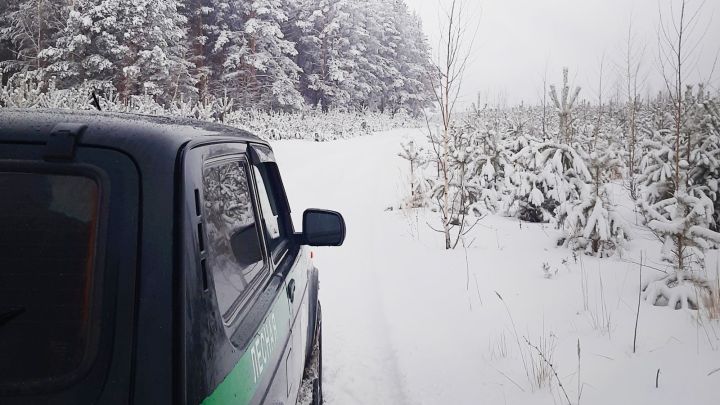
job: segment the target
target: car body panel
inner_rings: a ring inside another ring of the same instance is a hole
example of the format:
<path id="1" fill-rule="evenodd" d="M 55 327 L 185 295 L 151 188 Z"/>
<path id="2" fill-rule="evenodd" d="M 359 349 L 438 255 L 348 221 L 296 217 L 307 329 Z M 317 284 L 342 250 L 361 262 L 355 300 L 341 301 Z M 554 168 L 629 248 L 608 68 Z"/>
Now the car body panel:
<path id="1" fill-rule="evenodd" d="M 313 336 L 317 295 L 317 275 L 309 259 L 309 250 L 292 239 L 282 260 L 277 263 L 270 260 L 272 274 L 242 320 L 243 326 L 227 337 L 222 322 L 206 315 L 218 310 L 214 296 L 204 291 L 199 261 L 194 192 L 201 183 L 199 168 L 206 159 L 235 155 L 244 157 L 250 164 L 273 163 L 274 157 L 266 142 L 242 130 L 193 120 L 82 111 L 0 109 L 0 167 L 15 165 L 18 160 L 28 160 L 55 170 L 90 163 L 107 172 L 110 184 L 108 197 L 119 203 L 112 206 L 109 226 L 113 244 L 108 243 L 108 274 L 117 276 L 111 304 L 116 306 L 112 328 L 103 329 L 115 336 L 112 346 L 102 353 L 110 364 L 103 375 L 93 377 L 93 394 L 70 390 L 32 396 L 0 397 L 1 403 L 66 403 L 70 402 L 179 404 L 190 403 L 271 403 L 294 404 Z M 76 141 L 74 156 L 65 162 L 47 162 L 42 157 L 50 136 L 58 124 L 75 123 L 86 126 Z M 274 179 L 289 218 L 289 206 L 278 171 Z M 291 221 L 288 230 L 295 236 Z"/>
<path id="2" fill-rule="evenodd" d="M 285 300 L 278 296 L 269 313 L 254 337 L 231 371 L 202 403 L 206 405 L 215 404 L 235 403 L 242 404 L 251 403 L 266 376 L 271 375 L 278 372 L 277 368 L 278 360 L 283 357 L 278 355 L 284 352 L 283 348 L 287 347 L 288 340 L 282 337 L 290 337 L 289 316 Z M 284 383 L 285 378 L 276 378 L 272 380 Z M 274 371 L 272 365 L 276 366 Z"/>

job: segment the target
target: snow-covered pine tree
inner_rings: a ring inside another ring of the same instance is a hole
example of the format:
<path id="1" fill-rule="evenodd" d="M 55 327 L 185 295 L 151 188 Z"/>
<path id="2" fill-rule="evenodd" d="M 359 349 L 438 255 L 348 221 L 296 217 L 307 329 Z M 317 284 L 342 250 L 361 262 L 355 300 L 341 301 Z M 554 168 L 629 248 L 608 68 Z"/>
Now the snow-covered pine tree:
<path id="1" fill-rule="evenodd" d="M 617 121 L 618 113 L 612 102 L 606 103 L 603 99 L 603 64 L 601 60 L 596 105 L 585 102 L 578 107 L 576 113 L 578 117 L 575 136 L 568 140 L 582 158 L 586 161 L 590 174 L 589 184 L 576 186 L 580 194 L 560 204 L 556 210 L 558 225 L 562 227 L 564 232 L 563 245 L 576 250 L 583 250 L 587 253 L 601 257 L 609 256 L 621 249 L 623 244 L 629 237 L 627 228 L 621 216 L 616 212 L 614 203 L 611 199 L 612 191 L 610 182 L 614 178 L 618 178 L 622 174 L 624 153 L 619 147 L 622 136 L 622 125 Z M 563 102 L 559 104 L 555 93 L 552 98 L 557 105 L 564 107 L 557 110 L 561 124 L 572 112 L 572 100 L 576 99 L 577 92 L 568 100 L 568 87 L 565 83 L 563 93 Z M 567 83 L 567 73 L 564 71 L 564 82 Z"/>
<path id="2" fill-rule="evenodd" d="M 508 212 L 513 213 L 523 220 L 531 222 L 547 222 L 556 216 L 556 208 L 563 204 L 570 204 L 581 199 L 587 192 L 588 183 L 593 180 L 581 154 L 569 145 L 552 142 L 541 142 L 531 139 L 521 150 L 511 157 L 514 166 L 506 175 L 510 180 L 510 186 L 514 188 L 514 200 L 510 207 Z"/>
<path id="3" fill-rule="evenodd" d="M 41 83 L 34 77 L 28 77 L 18 74 L 12 76 L 4 83 L 4 76 L 0 70 L 0 107 L 32 108 L 41 106 L 43 95 L 43 91 Z"/>
<path id="4" fill-rule="evenodd" d="M 550 86 L 550 92 L 551 98 L 555 106 L 556 112 L 559 118 L 559 128 L 558 141 L 570 145 L 573 137 L 572 125 L 574 121 L 572 114 L 580 91 L 580 87 L 576 87 L 571 94 L 568 79 L 568 69 L 566 66 L 563 70 L 563 83 L 561 92 L 559 95 L 554 84 Z"/>
<path id="5" fill-rule="evenodd" d="M 61 87 L 76 87 L 85 82 L 102 91 L 117 89 L 122 98 L 127 99 L 132 95 L 150 94 L 163 102 L 169 102 L 183 92 L 191 91 L 192 83 L 188 72 L 189 64 L 185 59 L 187 48 L 185 33 L 186 18 L 180 13 L 181 3 L 177 0 L 137 0 L 130 2 L 119 0 L 77 0 L 72 3 L 66 24 L 60 32 L 54 45 L 40 52 L 40 57 L 49 63 L 47 70 L 49 74 L 57 77 Z"/>
<path id="6" fill-rule="evenodd" d="M 718 215 L 720 206 L 720 192 L 719 188 L 720 174 L 720 131 L 718 131 L 720 121 L 717 106 L 708 96 L 703 86 L 699 85 L 696 94 L 689 90 L 686 93 L 686 100 L 689 105 L 687 130 L 688 134 L 688 142 L 686 155 L 689 163 L 688 176 L 688 186 L 691 195 L 701 198 L 706 198 L 713 202 L 713 217 L 709 224 L 710 230 L 719 231 Z"/>
<path id="7" fill-rule="evenodd" d="M 398 155 L 403 159 L 408 161 L 410 171 L 409 175 L 410 191 L 407 201 L 403 204 L 403 208 L 419 208 L 424 206 L 427 195 L 427 191 L 424 187 L 425 183 L 422 179 L 421 169 L 427 165 L 427 161 L 422 147 L 415 144 L 414 140 L 401 143 L 401 151 Z"/>
<path id="8" fill-rule="evenodd" d="M 216 0 L 215 8 L 220 32 L 213 46 L 213 52 L 223 54 L 221 82 L 228 94 L 237 99 L 241 107 L 288 108 L 299 108 L 302 104 L 302 99 L 297 89 L 298 78 L 300 70 L 294 60 L 297 53 L 294 44 L 286 39 L 280 27 L 288 19 L 280 0 L 256 0 L 251 2 L 239 0 Z"/>
<path id="9" fill-rule="evenodd" d="M 377 6 L 382 4 L 381 0 L 359 0 L 353 2 L 353 19 L 356 25 L 348 39 L 355 44 L 355 61 L 356 67 L 353 71 L 347 84 L 348 91 L 355 96 L 354 107 L 358 109 L 368 108 L 374 110 L 382 108 L 381 101 L 385 86 L 384 78 L 389 76 L 390 65 L 387 58 L 388 52 L 387 47 L 384 43 L 384 34 L 382 22 L 384 18 L 383 13 L 387 10 L 382 10 Z"/>
<path id="10" fill-rule="evenodd" d="M 301 107 L 303 103 L 302 97 L 297 89 L 300 69 L 295 62 L 297 51 L 294 44 L 286 39 L 281 29 L 281 25 L 287 21 L 287 16 L 283 8 L 283 3 L 278 0 L 256 0 L 251 3 L 245 13 L 248 18 L 245 22 L 244 34 L 250 51 L 245 55 L 239 56 L 246 66 L 250 67 L 250 71 L 247 77 L 251 84 L 256 82 L 266 89 L 259 100 L 261 104 L 274 108 L 287 108 L 296 109 Z M 237 56 L 231 55 L 230 60 Z"/>
<path id="11" fill-rule="evenodd" d="M 393 79 L 392 86 L 387 95 L 391 112 L 395 113 L 401 109 L 405 109 L 416 117 L 419 113 L 432 102 L 432 94 L 428 80 L 428 73 L 431 69 L 429 45 L 425 36 L 420 18 L 415 14 L 410 14 L 404 0 L 396 0 L 393 4 L 394 23 L 399 35 L 395 50 L 395 63 L 399 76 Z"/>
<path id="12" fill-rule="evenodd" d="M 669 128 L 654 128 L 654 133 L 663 134 L 664 144 L 659 143 L 654 149 L 664 151 L 656 154 L 660 164 L 650 165 L 645 170 L 662 170 L 661 175 L 650 173 L 653 177 L 671 177 L 664 182 L 671 187 L 662 195 L 652 191 L 657 188 L 650 184 L 639 204 L 645 215 L 648 227 L 664 242 L 663 251 L 665 258 L 673 264 L 673 271 L 647 285 L 644 292 L 645 298 L 655 305 L 666 305 L 676 309 L 699 307 L 698 296 L 709 292 L 710 287 L 704 271 L 704 250 L 720 244 L 720 234 L 709 229 L 714 210 L 712 201 L 703 191 L 702 183 L 690 176 L 699 156 L 707 157 L 702 129 L 705 115 L 698 112 L 698 100 L 704 100 L 705 94 L 701 87 L 695 96 L 692 87 L 687 86 L 684 75 L 688 58 L 687 37 L 682 34 L 692 30 L 697 20 L 686 16 L 686 0 L 680 3 L 679 16 L 665 17 L 661 14 L 661 29 L 666 33 L 661 44 L 664 57 L 662 66 L 670 101 L 668 111 L 671 118 Z M 668 30 L 667 26 L 672 26 L 675 30 Z"/>
<path id="13" fill-rule="evenodd" d="M 564 245 L 577 250 L 583 250 L 587 253 L 601 257 L 609 256 L 620 249 L 625 241 L 629 239 L 629 230 L 623 219 L 615 209 L 615 205 L 612 199 L 611 181 L 623 168 L 623 156 L 617 145 L 620 134 L 620 128 L 615 128 L 614 133 L 610 127 L 596 132 L 591 145 L 592 149 L 588 159 L 589 169 L 592 179 L 588 187 L 580 187 L 579 199 L 570 200 L 563 203 L 557 208 L 558 220 L 562 226 L 565 233 Z"/>
<path id="14" fill-rule="evenodd" d="M 720 233 L 720 110 L 717 101 L 708 99 L 702 103 L 707 112 L 707 115 L 702 125 L 707 134 L 707 138 L 702 142 L 710 145 L 702 146 L 707 156 L 702 159 L 708 162 L 703 164 L 708 167 L 703 172 L 708 191 L 708 196 L 712 198 L 714 202 L 714 220 L 709 229 Z"/>
<path id="15" fill-rule="evenodd" d="M 6 0 L 3 6 L 0 10 L 0 62 L 10 61 L 15 59 L 15 52 L 17 52 L 16 46 L 12 40 L 12 36 L 8 34 L 12 26 L 12 21 L 9 17 L 10 14 L 16 11 L 21 0 Z M 0 72 L 2 72 L 7 69 L 0 69 Z M 5 82 L 0 82 L 1 86 Z"/>
<path id="16" fill-rule="evenodd" d="M 674 180 L 674 135 L 670 127 L 671 118 L 669 112 L 671 106 L 670 101 L 660 96 L 650 105 L 649 111 L 645 113 L 640 126 L 640 132 L 642 136 L 641 148 L 642 154 L 639 165 L 640 173 L 636 180 L 638 184 L 642 189 L 641 198 L 650 204 L 671 197 L 675 187 Z"/>
<path id="17" fill-rule="evenodd" d="M 393 114 L 406 106 L 412 107 L 415 113 L 419 113 L 421 109 L 427 106 L 431 96 L 427 74 L 431 67 L 428 46 L 419 20 L 409 12 L 404 0 L 383 1 L 379 0 L 369 0 L 369 6 L 376 12 L 368 17 L 368 30 L 376 40 L 368 41 L 371 46 L 376 47 L 377 51 L 369 56 L 374 74 L 378 81 L 381 92 L 374 97 L 379 105 L 380 111 L 390 110 Z"/>
<path id="18" fill-rule="evenodd" d="M 396 97 L 395 93 L 403 85 L 403 78 L 401 77 L 399 52 L 402 41 L 402 35 L 398 20 L 400 16 L 393 7 L 396 2 L 383 0 L 368 0 L 374 13 L 367 16 L 368 28 L 374 39 L 369 42 L 375 51 L 368 55 L 373 68 L 373 73 L 377 79 L 378 93 L 373 95 L 370 101 L 371 105 L 376 105 L 381 112 L 391 108 Z"/>
<path id="19" fill-rule="evenodd" d="M 707 279 L 703 276 L 701 271 L 704 265 L 704 251 L 711 247 L 720 244 L 720 233 L 709 230 L 709 224 L 712 220 L 713 210 L 712 202 L 705 198 L 699 198 L 688 194 L 684 180 L 673 196 L 652 205 L 644 201 L 640 203 L 647 220 L 648 227 L 654 231 L 663 241 L 664 258 L 673 263 L 674 271 L 658 280 L 653 281 L 646 286 L 644 293 L 645 298 L 655 305 L 666 305 L 676 309 L 685 308 L 697 309 L 698 305 L 696 288 L 707 288 Z"/>
<path id="20" fill-rule="evenodd" d="M 499 109 L 485 109 L 480 110 L 475 106 L 469 113 L 464 122 L 462 130 L 468 133 L 470 151 L 468 152 L 473 163 L 470 173 L 472 177 L 468 181 L 469 187 L 472 192 L 472 200 L 471 210 L 478 216 L 490 213 L 496 213 L 502 209 L 503 180 L 505 173 L 505 168 L 509 160 L 508 154 L 504 146 L 506 139 L 510 137 L 514 138 L 521 133 L 517 127 L 505 128 L 495 125 L 495 121 L 488 123 L 489 117 L 499 115 Z"/>
<path id="21" fill-rule="evenodd" d="M 563 87 L 559 95 L 554 85 L 550 87 L 550 95 L 555 105 L 559 123 L 557 141 L 536 139 L 531 136 L 516 137 L 507 148 L 513 152 L 505 172 L 506 193 L 505 197 L 507 213 L 531 222 L 547 222 L 554 218 L 558 207 L 576 203 L 586 196 L 588 184 L 592 179 L 585 162 L 586 154 L 579 143 L 573 139 L 575 117 L 573 115 L 580 88 L 578 86 L 571 94 L 568 82 L 568 71 L 566 67 L 563 71 Z"/>
<path id="22" fill-rule="evenodd" d="M 449 221 L 453 226 L 468 225 L 468 218 L 475 217 L 475 221 L 488 213 L 497 209 L 497 195 L 492 188 L 488 186 L 488 176 L 494 183 L 494 173 L 490 168 L 489 159 L 478 146 L 478 141 L 475 133 L 468 131 L 466 127 L 453 124 L 449 129 L 450 139 L 448 143 L 448 167 L 449 175 L 446 188 L 444 179 L 430 178 L 426 180 L 431 200 L 435 202 L 442 209 L 444 202 L 443 196 L 447 194 Z"/>
<path id="23" fill-rule="evenodd" d="M 207 101 L 227 96 L 237 99 L 234 105 L 240 108 L 295 109 L 307 102 L 328 111 L 334 108 L 397 112 L 403 110 L 416 114 L 429 103 L 427 72 L 430 64 L 427 43 L 418 18 L 410 14 L 404 0 L 383 1 L 376 0 L 140 0 L 129 2 L 121 0 L 7 0 L 0 8 L 0 62 L 6 80 L 15 72 L 36 76 L 42 92 L 54 76 L 60 89 L 77 89 L 84 84 L 100 93 L 117 94 L 127 103 L 131 96 L 151 96 L 166 107 L 183 98 L 184 102 Z"/>
<path id="24" fill-rule="evenodd" d="M 706 279 L 702 272 L 704 265 L 704 253 L 708 248 L 720 246 L 720 233 L 713 231 L 717 196 L 718 156 L 720 144 L 713 121 L 713 108 L 701 86 L 695 93 L 691 87 L 687 87 L 681 97 L 673 99 L 667 110 L 672 115 L 670 119 L 655 121 L 670 124 L 665 128 L 652 128 L 652 138 L 644 143 L 645 153 L 642 163 L 643 172 L 638 179 L 643 181 L 642 198 L 639 204 L 646 218 L 648 227 L 663 241 L 663 254 L 665 259 L 673 264 L 674 271 L 667 276 L 648 284 L 644 293 L 646 299 L 657 305 L 667 305 L 674 308 L 697 308 L 696 288 L 707 288 Z"/>
<path id="25" fill-rule="evenodd" d="M 219 28 L 217 24 L 215 5 L 215 0 L 185 0 L 184 14 L 187 20 L 188 60 L 191 64 L 190 69 L 190 74 L 196 84 L 198 100 L 205 100 L 212 96 L 219 94 L 218 83 L 218 77 L 222 67 L 218 61 L 218 55 L 212 52 L 213 46 L 219 34 Z M 183 95 L 184 100 L 180 104 L 188 103 L 192 98 Z"/>
<path id="26" fill-rule="evenodd" d="M 501 178 L 502 183 L 500 187 L 502 191 L 501 197 L 502 209 L 503 214 L 511 217 L 520 216 L 520 205 L 522 196 L 526 195 L 531 190 L 526 187 L 522 187 L 530 185 L 525 180 L 525 167 L 522 161 L 513 159 L 520 151 L 528 147 L 532 144 L 537 144 L 541 141 L 523 133 L 516 133 L 500 141 L 499 149 L 503 151 L 507 157 L 503 163 L 502 171 L 503 175 Z"/>
<path id="27" fill-rule="evenodd" d="M 496 170 L 494 162 L 498 160 L 495 154 L 483 152 L 482 149 L 477 149 L 477 153 L 473 153 L 469 154 L 474 161 L 471 168 L 473 176 L 469 181 L 469 187 L 473 193 L 471 202 L 470 210 L 477 216 L 482 216 L 491 213 L 495 213 L 501 210 L 502 205 L 500 196 L 502 183 L 498 181 L 502 175 L 502 171 Z M 484 136 L 494 137 L 497 133 L 485 132 Z M 483 140 L 474 139 L 473 144 L 483 143 Z"/>
<path id="28" fill-rule="evenodd" d="M 296 19 L 295 24 L 297 29 L 290 32 L 290 37 L 296 44 L 298 52 L 297 61 L 303 72 L 300 81 L 300 85 L 304 98 L 313 106 L 319 105 L 326 110 L 335 107 L 347 107 L 352 97 L 349 91 L 349 81 L 356 66 L 357 44 L 350 41 L 351 33 L 356 29 L 355 21 L 352 17 L 355 10 L 351 1 L 347 0 L 298 0 Z"/>
<path id="29" fill-rule="evenodd" d="M 57 35 L 64 25 L 69 9 L 68 0 L 5 0 L 6 4 L 0 7 L 0 69 L 8 73 L 35 71 L 40 70 L 44 67 L 45 63 L 38 55 L 46 48 L 53 45 Z M 8 50 L 7 55 L 2 55 L 4 49 Z"/>
<path id="30" fill-rule="evenodd" d="M 563 89 L 559 96 L 555 87 L 550 85 L 550 95 L 555 105 L 559 123 L 557 141 L 546 139 L 541 140 L 529 135 L 519 134 L 509 138 L 506 148 L 511 155 L 505 169 L 505 191 L 503 196 L 506 214 L 531 222 L 547 222 L 555 217 L 558 206 L 576 203 L 586 192 L 587 184 L 592 178 L 585 162 L 585 153 L 578 142 L 573 140 L 573 129 L 575 104 L 580 88 L 576 88 L 571 95 L 567 77 L 567 67 L 563 71 Z M 530 127 L 542 127 L 548 123 L 543 119 Z M 521 118 L 519 128 L 525 128 L 527 118 Z"/>

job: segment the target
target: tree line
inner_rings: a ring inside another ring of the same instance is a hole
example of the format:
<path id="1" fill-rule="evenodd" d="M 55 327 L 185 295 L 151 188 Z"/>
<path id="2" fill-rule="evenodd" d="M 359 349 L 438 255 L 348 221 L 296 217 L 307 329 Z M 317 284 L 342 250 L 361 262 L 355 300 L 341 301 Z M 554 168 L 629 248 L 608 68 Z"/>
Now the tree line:
<path id="1" fill-rule="evenodd" d="M 427 75 L 432 71 L 428 44 L 419 17 L 410 11 L 403 0 L 136 0 L 131 2 L 120 0 L 7 0 L 0 7 L 0 69 L 5 80 L 33 80 L 62 90 L 86 86 L 108 98 L 124 101 L 135 95 L 151 96 L 162 105 L 181 101 L 232 98 L 236 107 L 294 111 L 308 105 L 313 107 L 396 112 L 402 109 L 417 114 L 432 101 L 431 90 Z"/>

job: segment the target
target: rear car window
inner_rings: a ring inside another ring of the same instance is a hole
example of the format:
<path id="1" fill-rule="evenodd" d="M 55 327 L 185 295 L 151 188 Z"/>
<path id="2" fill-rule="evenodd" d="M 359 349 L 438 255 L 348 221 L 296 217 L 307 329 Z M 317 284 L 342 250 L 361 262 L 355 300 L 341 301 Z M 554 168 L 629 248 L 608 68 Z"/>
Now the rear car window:
<path id="1" fill-rule="evenodd" d="M 94 282 L 94 262 L 99 196 L 98 184 L 93 180 L 82 176 L 35 173 L 0 172 L 0 387 L 56 379 L 74 375 L 89 361 L 92 329 L 92 290 Z"/>

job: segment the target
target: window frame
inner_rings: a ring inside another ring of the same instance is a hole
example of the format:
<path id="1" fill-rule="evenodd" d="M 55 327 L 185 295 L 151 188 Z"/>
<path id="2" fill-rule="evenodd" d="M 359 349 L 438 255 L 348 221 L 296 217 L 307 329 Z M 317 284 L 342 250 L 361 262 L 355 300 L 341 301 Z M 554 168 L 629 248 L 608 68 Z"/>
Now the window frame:
<path id="1" fill-rule="evenodd" d="M 268 178 L 269 181 L 265 181 L 263 174 L 263 169 L 268 177 L 272 176 L 272 167 L 269 162 L 251 164 L 253 176 L 254 187 L 257 193 L 256 197 L 258 201 L 258 209 L 261 214 L 262 225 L 265 229 L 265 215 L 260 202 L 260 189 L 257 185 L 257 182 L 262 181 L 263 187 L 267 194 L 268 201 L 271 209 L 274 202 L 277 210 L 277 221 L 286 233 L 279 236 L 280 240 L 275 248 L 271 250 L 267 240 L 265 243 L 268 254 L 272 260 L 275 270 L 287 255 L 289 251 L 293 233 L 292 226 L 288 224 L 289 213 L 283 202 L 284 201 L 278 193 L 277 187 L 272 186 L 272 178 Z M 260 176 L 259 180 L 257 178 L 255 169 Z M 269 200 L 272 197 L 274 201 Z M 265 232 L 263 228 L 263 237 Z M 267 187 L 270 183 L 270 188 Z"/>
<path id="2" fill-rule="evenodd" d="M 245 173 L 249 188 L 248 192 L 253 212 L 256 219 L 256 231 L 262 252 L 263 264 L 254 278 L 248 282 L 246 288 L 237 296 L 229 310 L 233 310 L 231 316 L 226 319 L 225 315 L 222 311 L 217 296 L 217 291 L 212 263 L 208 261 L 207 266 L 208 272 L 207 276 L 210 280 L 207 285 L 213 289 L 213 304 L 217 311 L 220 321 L 223 325 L 227 335 L 231 339 L 240 324 L 252 307 L 255 300 L 264 290 L 273 275 L 273 269 L 270 264 L 268 248 L 264 237 L 264 233 L 260 228 L 261 224 L 257 224 L 257 219 L 261 217 L 257 197 L 257 193 L 249 160 L 244 154 L 236 154 L 224 155 L 205 159 L 202 163 L 200 177 L 200 192 L 203 235 L 206 246 L 206 251 L 210 254 L 210 241 L 208 237 L 208 212 L 206 206 L 204 176 L 206 168 L 215 166 L 231 164 L 238 164 Z M 234 264 L 239 267 L 239 263 Z"/>
<path id="3" fill-rule="evenodd" d="M 291 210 L 280 172 L 273 151 L 269 145 L 260 143 L 249 143 L 247 150 L 250 160 L 251 165 L 261 173 L 267 175 L 267 182 L 263 176 L 262 180 L 266 190 L 270 192 L 278 209 L 278 220 L 285 229 L 286 233 L 283 240 L 277 245 L 273 252 L 269 252 L 272 258 L 274 269 L 277 272 L 282 266 L 283 261 L 297 244 L 297 235 L 292 221 Z M 255 172 L 253 169 L 253 177 L 255 177 Z M 268 190 L 268 184 L 271 184 Z"/>

